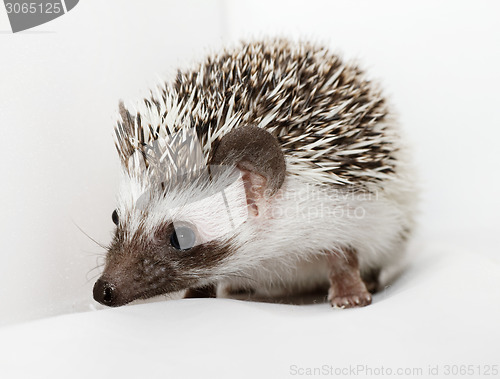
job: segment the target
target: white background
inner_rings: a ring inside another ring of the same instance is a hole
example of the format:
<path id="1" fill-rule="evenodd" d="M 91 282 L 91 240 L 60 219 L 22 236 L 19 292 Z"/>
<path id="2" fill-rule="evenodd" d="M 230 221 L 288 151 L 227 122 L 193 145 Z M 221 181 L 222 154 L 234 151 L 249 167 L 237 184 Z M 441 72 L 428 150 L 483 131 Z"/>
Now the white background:
<path id="1" fill-rule="evenodd" d="M 498 195 L 500 154 L 498 145 L 500 134 L 500 8 L 496 2 L 473 2 L 323 1 L 142 1 L 138 2 L 83 0 L 65 16 L 26 32 L 12 35 L 5 10 L 0 10 L 0 325 L 57 314 L 93 309 L 91 289 L 98 270 L 91 271 L 103 250 L 81 233 L 76 224 L 96 240 L 108 243 L 113 226 L 111 218 L 118 177 L 118 160 L 113 146 L 112 131 L 119 99 L 132 100 L 141 95 L 161 77 L 166 77 L 206 52 L 243 37 L 278 35 L 308 38 L 324 42 L 348 59 L 357 58 L 374 78 L 380 79 L 398 112 L 404 129 L 413 146 L 423 192 L 418 243 L 423 244 L 431 242 L 489 255 L 498 263 L 500 201 Z"/>

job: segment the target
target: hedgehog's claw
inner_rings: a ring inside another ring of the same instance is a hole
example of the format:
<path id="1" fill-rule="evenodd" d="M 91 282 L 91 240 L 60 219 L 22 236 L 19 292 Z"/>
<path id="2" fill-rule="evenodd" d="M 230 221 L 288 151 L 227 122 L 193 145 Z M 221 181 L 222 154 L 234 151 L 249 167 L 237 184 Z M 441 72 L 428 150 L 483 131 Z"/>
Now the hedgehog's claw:
<path id="1" fill-rule="evenodd" d="M 332 307 L 337 308 L 346 309 L 344 308 L 362 307 L 371 304 L 372 298 L 370 293 L 366 292 L 358 294 L 347 295 L 339 296 L 329 296 L 329 300 Z"/>

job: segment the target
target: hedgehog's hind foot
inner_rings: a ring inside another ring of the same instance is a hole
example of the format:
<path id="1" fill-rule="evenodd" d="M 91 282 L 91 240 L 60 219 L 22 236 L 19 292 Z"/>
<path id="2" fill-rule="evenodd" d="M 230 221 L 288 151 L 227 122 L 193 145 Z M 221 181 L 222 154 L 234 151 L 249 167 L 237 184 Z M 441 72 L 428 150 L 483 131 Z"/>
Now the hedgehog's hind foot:
<path id="1" fill-rule="evenodd" d="M 343 308 L 341 309 L 349 308 L 366 306 L 372 303 L 372 299 L 371 294 L 367 291 L 357 294 L 353 294 L 341 296 L 336 296 L 333 294 L 329 295 L 329 300 L 332 307 L 337 308 Z"/>
<path id="2" fill-rule="evenodd" d="M 372 298 L 360 274 L 357 256 L 356 252 L 350 249 L 347 249 L 341 254 L 332 253 L 329 257 L 330 273 L 330 287 L 328 295 L 328 299 L 332 307 L 341 308 L 361 307 L 371 304 Z"/>

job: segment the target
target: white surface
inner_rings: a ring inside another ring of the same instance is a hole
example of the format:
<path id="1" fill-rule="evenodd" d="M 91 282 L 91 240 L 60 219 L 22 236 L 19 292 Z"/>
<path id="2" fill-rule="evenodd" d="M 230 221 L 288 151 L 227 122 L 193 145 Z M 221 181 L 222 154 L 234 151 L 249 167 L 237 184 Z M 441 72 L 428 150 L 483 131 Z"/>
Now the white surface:
<path id="1" fill-rule="evenodd" d="M 374 297 L 374 304 L 366 308 L 347 310 L 336 310 L 325 304 L 299 306 L 258 303 L 224 299 L 183 299 L 62 316 L 0 329 L 0 374 L 2 378 L 185 378 L 275 378 L 294 377 L 298 369 L 330 367 L 343 369 L 360 365 L 376 370 L 420 369 L 423 375 L 402 375 L 398 377 L 443 377 L 447 365 L 473 365 L 476 374 L 468 377 L 479 377 L 477 366 L 500 365 L 500 332 L 498 325 L 500 306 L 498 291 L 500 287 L 500 261 L 453 244 L 431 241 L 426 246 L 414 246 L 423 252 L 403 277 L 391 287 Z M 428 368 L 439 366 L 440 376 L 428 375 Z M 374 377 L 361 370 L 357 377 Z"/>
<path id="2" fill-rule="evenodd" d="M 387 292 L 375 297 L 375 304 L 365 309 L 339 312 L 323 304 L 299 307 L 220 300 L 173 301 L 65 316 L 0 328 L 0 377 L 65 377 L 100 377 L 117 372 L 129 377 L 165 377 L 176 371 L 177 377 L 237 372 L 239 376 L 287 376 L 293 363 L 299 366 L 364 364 L 403 367 L 454 364 L 498 364 L 499 339 L 499 213 L 500 114 L 498 110 L 500 81 L 500 2 L 423 1 L 409 5 L 396 1 L 263 1 L 156 1 L 138 2 L 83 0 L 65 16 L 29 32 L 11 35 L 4 10 L 0 6 L 0 175 L 0 325 L 92 308 L 91 291 L 96 255 L 103 252 L 74 226 L 72 220 L 98 241 L 108 243 L 118 175 L 118 160 L 113 146 L 112 130 L 118 99 L 134 99 L 152 85 L 158 75 L 164 77 L 207 49 L 216 49 L 221 43 L 253 35 L 302 35 L 324 41 L 347 58 L 358 57 L 373 77 L 381 79 L 401 117 L 403 127 L 413 143 L 423 191 L 420 235 L 414 249 L 422 253 L 415 266 Z"/>

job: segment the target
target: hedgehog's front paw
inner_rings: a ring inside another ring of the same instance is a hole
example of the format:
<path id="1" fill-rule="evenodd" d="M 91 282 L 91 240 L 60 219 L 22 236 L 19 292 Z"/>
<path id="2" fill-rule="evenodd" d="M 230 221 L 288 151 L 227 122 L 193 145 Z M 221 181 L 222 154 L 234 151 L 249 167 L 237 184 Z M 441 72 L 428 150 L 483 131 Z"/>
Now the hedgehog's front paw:
<path id="1" fill-rule="evenodd" d="M 344 295 L 339 295 L 334 294 L 330 289 L 328 299 L 332 307 L 345 309 L 343 308 L 362 307 L 371 304 L 372 300 L 371 294 L 367 291 L 361 291 L 360 293 Z"/>
<path id="2" fill-rule="evenodd" d="M 195 288 L 189 288 L 185 293 L 184 298 L 215 298 L 216 296 L 216 286 L 214 285 L 207 285 L 207 286 Z"/>

